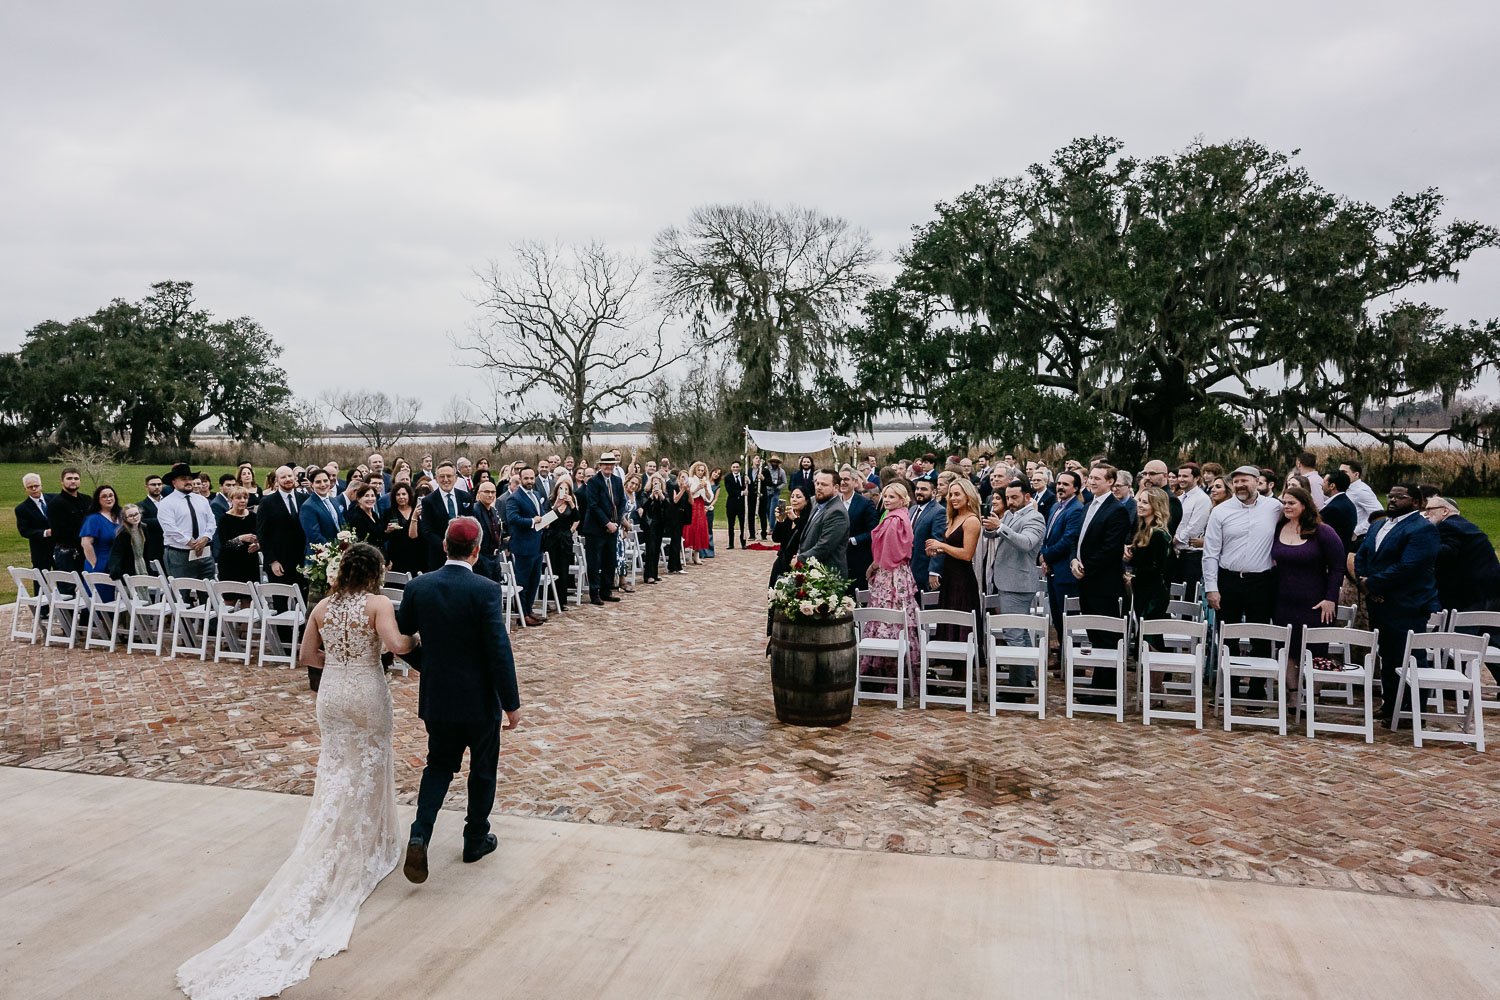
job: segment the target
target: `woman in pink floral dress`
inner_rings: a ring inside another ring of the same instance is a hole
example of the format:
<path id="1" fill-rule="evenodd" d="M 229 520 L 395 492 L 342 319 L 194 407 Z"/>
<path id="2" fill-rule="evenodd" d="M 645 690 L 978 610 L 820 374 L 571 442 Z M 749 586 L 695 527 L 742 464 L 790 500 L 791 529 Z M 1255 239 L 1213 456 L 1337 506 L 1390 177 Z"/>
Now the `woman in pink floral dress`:
<path id="1" fill-rule="evenodd" d="M 868 574 L 870 607 L 903 611 L 906 619 L 904 627 L 886 623 L 871 623 L 865 626 L 864 637 L 893 638 L 904 632 L 908 645 L 908 675 L 912 693 L 916 694 L 915 672 L 920 661 L 916 631 L 918 592 L 911 570 L 913 547 L 913 531 L 908 510 L 910 499 L 905 483 L 893 482 L 884 488 L 881 498 L 885 514 L 872 534 L 873 562 Z M 890 659 L 864 657 L 860 666 L 862 673 L 894 675 L 894 663 Z"/>

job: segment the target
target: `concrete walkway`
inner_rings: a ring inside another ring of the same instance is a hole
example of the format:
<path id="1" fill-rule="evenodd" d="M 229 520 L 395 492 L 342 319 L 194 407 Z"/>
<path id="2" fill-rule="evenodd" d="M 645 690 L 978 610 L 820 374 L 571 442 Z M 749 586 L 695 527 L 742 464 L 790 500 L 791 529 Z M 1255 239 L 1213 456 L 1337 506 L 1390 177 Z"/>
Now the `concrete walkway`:
<path id="1" fill-rule="evenodd" d="M 1483 906 L 1257 884 L 830 849 L 499 817 L 501 850 L 476 866 L 459 863 L 459 814 L 443 813 L 434 843 L 432 878 L 420 887 L 393 873 L 365 904 L 349 952 L 323 962 L 286 997 L 433 998 L 496 996 L 524 998 L 1121 997 L 1435 997 L 1492 995 L 1500 978 L 1500 910 Z M 307 805 L 302 796 L 0 767 L 4 859 L 0 869 L 0 997 L 171 998 L 175 966 L 228 932 L 291 848 Z"/>

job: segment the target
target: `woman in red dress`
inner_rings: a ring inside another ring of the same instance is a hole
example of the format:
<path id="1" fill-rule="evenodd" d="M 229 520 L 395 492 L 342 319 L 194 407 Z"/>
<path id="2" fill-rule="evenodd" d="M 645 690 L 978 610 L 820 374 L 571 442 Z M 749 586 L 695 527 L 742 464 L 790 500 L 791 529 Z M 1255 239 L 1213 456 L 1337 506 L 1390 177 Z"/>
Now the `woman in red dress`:
<path id="1" fill-rule="evenodd" d="M 683 547 L 691 556 L 691 562 L 700 564 L 703 560 L 702 555 L 710 547 L 710 531 L 707 518 L 707 508 L 712 499 L 712 487 L 708 480 L 709 471 L 704 461 L 693 462 L 688 471 L 687 480 L 692 507 L 691 521 L 683 528 Z"/>

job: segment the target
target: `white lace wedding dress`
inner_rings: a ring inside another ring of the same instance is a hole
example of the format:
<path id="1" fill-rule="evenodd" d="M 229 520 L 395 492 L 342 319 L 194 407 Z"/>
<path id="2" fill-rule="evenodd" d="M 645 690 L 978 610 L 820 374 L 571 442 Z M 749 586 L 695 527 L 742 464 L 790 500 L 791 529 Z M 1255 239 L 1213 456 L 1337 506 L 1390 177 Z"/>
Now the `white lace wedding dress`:
<path id="1" fill-rule="evenodd" d="M 395 797 L 392 740 L 392 700 L 379 659 L 380 641 L 367 619 L 364 595 L 339 595 L 330 602 L 321 631 L 326 659 L 316 704 L 321 748 L 315 787 L 305 823 L 293 851 L 232 932 L 215 945 L 185 962 L 177 971 L 178 986 L 193 1000 L 247 1000 L 275 995 L 307 977 L 315 961 L 346 949 L 362 902 L 397 864 L 402 848 Z"/>

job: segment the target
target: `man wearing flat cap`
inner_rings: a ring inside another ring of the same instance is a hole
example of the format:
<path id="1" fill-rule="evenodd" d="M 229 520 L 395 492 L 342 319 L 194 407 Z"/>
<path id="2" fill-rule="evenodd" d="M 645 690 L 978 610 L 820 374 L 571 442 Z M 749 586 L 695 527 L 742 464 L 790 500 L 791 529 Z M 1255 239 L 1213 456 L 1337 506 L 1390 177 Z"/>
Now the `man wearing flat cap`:
<path id="1" fill-rule="evenodd" d="M 612 594 L 618 564 L 617 547 L 625 510 L 624 486 L 615 474 L 618 459 L 614 452 L 606 451 L 599 459 L 597 472 L 585 482 L 581 490 L 581 506 L 583 513 L 580 530 L 584 543 L 591 604 L 617 603 L 620 599 Z"/>
<path id="2" fill-rule="evenodd" d="M 1205 531 L 1203 553 L 1203 585 L 1209 606 L 1217 611 L 1219 624 L 1246 622 L 1269 624 L 1274 606 L 1275 592 L 1271 549 L 1282 513 L 1280 500 L 1257 493 L 1261 470 L 1253 465 L 1242 465 L 1229 474 L 1232 496 L 1211 511 Z M 1259 700 L 1266 696 L 1265 680 L 1252 679 L 1247 697 Z M 1267 655 L 1265 650 L 1257 648 L 1254 655 Z"/>

